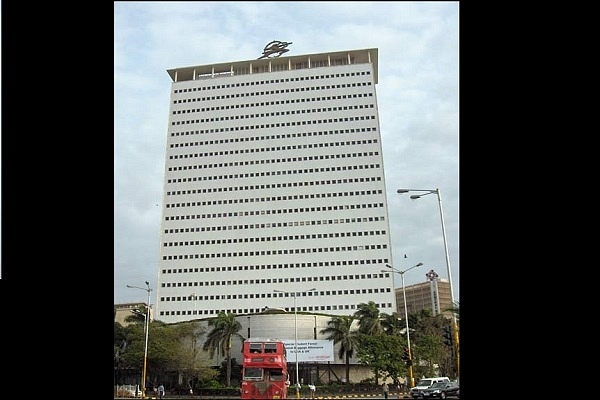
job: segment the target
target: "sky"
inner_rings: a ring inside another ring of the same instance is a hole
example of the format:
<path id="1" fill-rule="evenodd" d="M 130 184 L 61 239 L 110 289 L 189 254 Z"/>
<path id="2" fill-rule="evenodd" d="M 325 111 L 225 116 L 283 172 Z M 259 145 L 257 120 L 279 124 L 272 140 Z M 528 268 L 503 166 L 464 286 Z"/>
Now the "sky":
<path id="1" fill-rule="evenodd" d="M 405 286 L 428 281 L 426 275 L 431 269 L 442 279 L 448 279 L 445 244 L 446 242 L 455 304 L 460 302 L 459 213 L 459 2 L 210 2 L 140 2 L 116 1 L 114 5 L 114 303 L 147 302 L 146 280 L 152 289 L 151 304 L 155 304 L 158 264 L 163 181 L 171 80 L 166 71 L 173 68 L 256 59 L 261 56 L 266 45 L 274 40 L 290 42 L 286 56 L 336 51 L 378 48 L 378 83 L 376 87 L 383 156 L 393 260 L 391 264 L 399 271 L 405 271 L 420 262 L 424 265 L 403 273 Z M 423 190 L 405 194 L 397 194 L 399 188 Z M 395 273 L 395 288 L 401 288 L 401 274 Z M 431 193 L 422 198 L 411 200 L 409 195 Z"/>

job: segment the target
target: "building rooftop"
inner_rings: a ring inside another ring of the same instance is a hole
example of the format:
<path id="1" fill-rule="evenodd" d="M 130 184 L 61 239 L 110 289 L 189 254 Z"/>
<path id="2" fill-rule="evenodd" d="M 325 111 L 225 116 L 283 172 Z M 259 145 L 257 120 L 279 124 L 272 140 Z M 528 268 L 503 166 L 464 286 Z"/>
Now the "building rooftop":
<path id="1" fill-rule="evenodd" d="M 340 51 L 268 58 L 201 65 L 168 69 L 167 72 L 174 82 L 234 76 L 235 71 L 248 70 L 248 74 L 259 73 L 264 73 L 265 69 L 269 71 L 274 72 L 272 65 L 282 65 L 287 64 L 286 69 L 290 70 L 299 69 L 305 69 L 307 64 L 312 68 L 316 65 L 327 67 L 340 65 L 373 63 L 374 83 L 378 83 L 378 48 L 371 48 L 369 49 Z"/>

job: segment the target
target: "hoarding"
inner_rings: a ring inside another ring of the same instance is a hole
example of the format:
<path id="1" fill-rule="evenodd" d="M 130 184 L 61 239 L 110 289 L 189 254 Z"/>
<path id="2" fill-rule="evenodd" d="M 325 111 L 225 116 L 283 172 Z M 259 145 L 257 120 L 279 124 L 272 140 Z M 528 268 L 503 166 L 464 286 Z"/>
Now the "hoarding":
<path id="1" fill-rule="evenodd" d="M 298 362 L 333 362 L 334 358 L 333 341 L 327 340 L 313 340 L 299 339 L 297 342 L 297 358 Z M 281 339 L 285 344 L 287 352 L 287 358 L 288 362 L 296 362 L 296 349 L 295 340 Z"/>

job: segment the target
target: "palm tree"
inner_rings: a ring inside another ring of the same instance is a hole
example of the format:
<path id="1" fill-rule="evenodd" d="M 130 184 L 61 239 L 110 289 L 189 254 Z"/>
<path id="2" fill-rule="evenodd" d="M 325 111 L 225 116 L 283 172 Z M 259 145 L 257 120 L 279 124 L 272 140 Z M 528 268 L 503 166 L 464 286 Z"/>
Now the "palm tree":
<path id="1" fill-rule="evenodd" d="M 350 316 L 337 316 L 329 320 L 326 328 L 322 329 L 319 333 L 327 335 L 326 340 L 333 340 L 334 344 L 340 343 L 340 348 L 337 356 L 341 359 L 345 359 L 345 363 L 346 383 L 350 383 L 349 377 L 350 373 L 350 359 L 354 353 L 354 349 L 358 346 L 358 340 L 359 336 L 358 331 L 351 329 L 354 318 Z"/>
<path id="2" fill-rule="evenodd" d="M 398 336 L 401 334 L 402 330 L 405 330 L 405 324 L 400 316 L 396 311 L 391 314 L 381 313 L 380 317 L 383 330 L 386 334 Z"/>
<path id="3" fill-rule="evenodd" d="M 217 317 L 208 321 L 209 326 L 214 327 L 212 331 L 207 335 L 207 339 L 203 346 L 203 350 L 208 350 L 213 359 L 215 354 L 218 350 L 221 356 L 227 356 L 227 369 L 226 380 L 227 387 L 231 387 L 231 371 L 232 367 L 231 360 L 231 355 L 232 337 L 235 336 L 239 338 L 243 341 L 245 339 L 242 335 L 238 333 L 242 328 L 241 323 L 236 320 L 236 314 L 220 312 Z"/>
<path id="4" fill-rule="evenodd" d="M 359 332 L 364 334 L 371 335 L 377 334 L 383 332 L 383 327 L 381 323 L 381 316 L 379 310 L 377 306 L 374 301 L 369 301 L 369 303 L 361 303 L 357 305 L 357 310 L 354 314 L 354 316 L 358 321 L 359 328 Z"/>

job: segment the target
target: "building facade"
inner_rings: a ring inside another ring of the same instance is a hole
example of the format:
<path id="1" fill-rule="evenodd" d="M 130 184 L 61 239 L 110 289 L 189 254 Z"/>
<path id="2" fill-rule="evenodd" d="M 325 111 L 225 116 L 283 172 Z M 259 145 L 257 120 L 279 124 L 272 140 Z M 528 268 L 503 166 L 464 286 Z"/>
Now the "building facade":
<path id="1" fill-rule="evenodd" d="M 130 324 L 126 320 L 127 317 L 132 315 L 133 312 L 137 313 L 138 310 L 147 310 L 149 306 L 145 303 L 135 302 L 137 303 L 124 303 L 114 304 L 114 321 L 119 323 L 124 326 Z M 154 319 L 154 311 L 152 307 L 149 307 L 150 313 L 149 319 L 151 323 Z"/>
<path id="2" fill-rule="evenodd" d="M 239 315 L 259 313 L 267 308 L 342 315 L 354 314 L 359 303 L 375 302 L 382 313 L 392 313 L 397 309 L 392 274 L 380 272 L 386 263 L 392 263 L 388 213 L 376 91 L 378 49 L 366 49 L 270 58 L 177 68 L 166 71 L 172 80 L 167 134 L 155 319 L 170 323 L 217 316 L 221 312 Z"/>
<path id="3" fill-rule="evenodd" d="M 431 310 L 433 315 L 443 314 L 446 318 L 452 318 L 452 311 L 445 311 L 453 307 L 450 292 L 450 285 L 448 279 L 434 279 L 429 281 L 408 286 L 405 286 L 407 311 L 408 315 L 427 309 Z M 395 289 L 397 309 L 398 315 L 404 315 L 404 307 L 403 288 Z"/>

